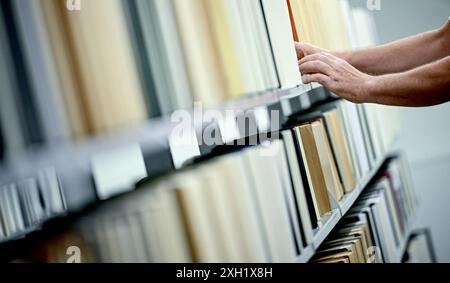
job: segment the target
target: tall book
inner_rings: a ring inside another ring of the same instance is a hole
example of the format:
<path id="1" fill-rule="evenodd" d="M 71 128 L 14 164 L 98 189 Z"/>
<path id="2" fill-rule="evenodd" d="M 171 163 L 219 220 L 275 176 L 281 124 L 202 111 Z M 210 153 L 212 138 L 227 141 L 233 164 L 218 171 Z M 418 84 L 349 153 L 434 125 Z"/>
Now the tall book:
<path id="1" fill-rule="evenodd" d="M 158 13 L 158 18 L 161 23 L 160 25 L 162 29 L 161 35 L 162 35 L 161 39 L 164 44 L 163 47 L 164 55 L 167 61 L 167 67 L 166 72 L 169 79 L 169 93 L 174 93 L 174 109 L 179 109 L 190 108 L 193 104 L 192 91 L 187 72 L 186 59 L 184 56 L 183 51 L 177 47 L 181 46 L 181 40 L 179 32 L 177 28 L 177 23 L 172 1 L 159 0 L 155 0 L 155 7 Z"/>
<path id="2" fill-rule="evenodd" d="M 243 71 L 239 67 L 238 57 L 236 47 L 233 42 L 233 37 L 232 33 L 234 32 L 228 22 L 226 13 L 225 6 L 230 4 L 223 0 L 213 1 L 209 0 L 205 0 L 205 4 L 208 12 L 208 20 L 211 24 L 213 37 L 219 50 L 221 67 L 224 69 L 227 85 L 228 85 L 229 95 L 234 96 L 241 95 L 244 91 L 244 85 L 242 79 L 243 77 L 241 73 Z"/>
<path id="3" fill-rule="evenodd" d="M 87 104 L 87 110 L 92 120 L 93 127 L 95 132 L 106 132 L 136 124 L 142 122 L 147 116 L 140 82 L 127 29 L 125 17 L 121 0 L 94 0 L 83 3 L 83 11 L 78 13 L 68 13 L 65 9 L 65 3 L 60 3 L 60 10 L 67 19 L 69 31 L 71 35 L 81 75 L 83 91 Z M 114 34 L 105 32 L 106 27 L 110 30 L 114 30 Z M 99 17 L 98 11 L 103 11 Z"/>
<path id="4" fill-rule="evenodd" d="M 64 106 L 60 93 L 61 92 L 57 78 L 57 70 L 50 52 L 51 51 L 46 27 L 42 15 L 42 8 L 38 1 L 30 0 L 13 1 L 13 6 L 14 14 L 18 30 L 19 41 L 24 51 L 23 55 L 28 64 L 27 65 L 31 87 L 35 100 L 37 109 L 43 123 L 43 128 L 46 139 L 49 143 L 59 142 L 69 137 L 70 133 L 69 125 L 65 115 Z"/>
<path id="5" fill-rule="evenodd" d="M 279 80 L 276 68 L 275 60 L 269 36 L 269 32 L 267 24 L 263 10 L 262 4 L 260 0 L 250 0 L 252 1 L 247 1 L 250 9 L 253 23 L 257 42 L 257 53 L 263 67 L 262 72 L 263 73 L 264 85 L 265 88 L 262 90 L 274 89 L 279 87 Z"/>
<path id="6" fill-rule="evenodd" d="M 292 230 L 295 242 L 296 250 L 297 255 L 300 255 L 303 247 L 307 245 L 304 243 L 303 234 L 301 223 L 301 218 L 299 217 L 297 205 L 294 192 L 294 184 L 289 170 L 287 158 L 286 154 L 286 150 L 284 142 L 278 141 L 277 146 L 278 154 L 276 154 L 276 158 L 279 176 L 281 181 L 284 194 L 285 198 L 285 202 L 289 212 L 289 216 Z"/>
<path id="7" fill-rule="evenodd" d="M 150 0 L 152 1 L 139 0 L 135 2 L 138 26 L 142 33 L 142 38 L 143 42 L 138 44 L 145 46 L 143 52 L 149 65 L 150 71 L 153 77 L 156 99 L 160 109 L 162 114 L 167 114 L 177 109 L 192 107 L 192 99 L 191 92 L 186 65 L 186 60 L 183 54 L 180 37 L 178 30 L 172 1 Z M 155 100 L 155 98 L 150 97 L 151 100 Z"/>
<path id="8" fill-rule="evenodd" d="M 291 26 L 289 18 L 289 12 L 286 0 L 282 1 L 262 0 L 264 11 L 264 13 L 267 23 L 273 51 L 280 81 L 282 88 L 288 88 L 297 86 L 302 84 L 301 76 L 298 69 L 296 52 L 294 43 L 294 39 L 291 30 Z"/>
<path id="9" fill-rule="evenodd" d="M 331 149 L 328 137 L 325 131 L 324 125 L 322 120 L 318 120 L 311 123 L 312 128 L 319 155 L 320 162 L 324 175 L 327 187 L 334 197 L 336 201 L 340 201 L 343 197 L 344 194 L 340 178 L 339 177 L 334 158 Z"/>
<path id="10" fill-rule="evenodd" d="M 14 80 L 12 77 L 10 68 L 13 63 L 11 59 L 11 53 L 9 52 L 8 39 L 3 21 L 0 19 L 0 93 L 3 95 L 0 95 L 0 127 L 2 131 L 2 155 L 6 154 L 6 147 L 9 154 L 14 155 L 15 152 L 21 151 L 25 147 L 26 141 L 21 128 L 23 127 L 20 115 L 21 113 L 17 102 L 16 91 L 14 87 Z M 0 16 L 2 15 L 0 10 Z"/>
<path id="11" fill-rule="evenodd" d="M 308 206 L 308 209 L 311 220 L 312 227 L 317 229 L 321 218 L 321 214 L 318 207 L 318 203 L 315 194 L 311 176 L 309 174 L 309 168 L 308 163 L 306 160 L 306 156 L 305 149 L 299 128 L 297 127 L 292 130 L 294 140 L 296 148 L 296 153 L 299 160 L 300 170 L 303 181 L 303 184 L 305 188 L 305 194 Z"/>
<path id="12" fill-rule="evenodd" d="M 83 137 L 90 133 L 93 133 L 93 128 L 91 124 L 83 97 L 79 73 L 77 70 L 78 61 L 74 53 L 74 49 L 67 26 L 66 19 L 61 12 L 58 3 L 53 1 L 38 0 L 40 4 L 48 33 L 49 46 L 50 52 L 56 68 L 56 76 L 59 82 L 60 96 L 61 94 L 64 104 L 64 108 L 70 127 L 70 133 L 73 138 L 78 138 Z"/>
<path id="13" fill-rule="evenodd" d="M 160 102 L 157 94 L 158 90 L 156 81 L 158 74 L 164 74 L 164 72 L 160 71 L 154 74 L 151 61 L 155 59 L 150 56 L 151 52 L 156 52 L 160 49 L 151 45 L 151 43 L 158 44 L 159 41 L 152 39 L 152 32 L 157 26 L 149 20 L 154 18 L 149 13 L 150 9 L 146 8 L 151 5 L 151 1 L 123 1 L 124 11 L 126 17 L 129 30 L 131 43 L 133 48 L 141 83 L 145 94 L 144 99 L 146 103 L 148 116 L 151 117 L 156 117 L 161 116 L 162 112 L 169 111 L 171 107 L 170 102 L 170 98 L 173 94 L 171 92 L 167 92 L 167 98 L 162 102 Z M 160 80 L 160 84 L 164 82 L 164 80 Z M 165 68 L 162 64 L 160 68 Z"/>
<path id="14" fill-rule="evenodd" d="M 204 193 L 205 186 L 202 184 L 202 180 L 187 173 L 177 178 L 177 200 L 182 212 L 184 224 L 186 222 L 186 231 L 194 262 L 217 262 L 223 260 L 223 255 L 224 245 L 220 241 L 220 237 L 217 230 L 211 229 L 217 225 L 213 222 L 218 219 L 213 218 L 208 209 L 208 201 L 210 201 Z"/>
<path id="15" fill-rule="evenodd" d="M 313 239 L 313 226 L 311 220 L 310 213 L 308 209 L 308 204 L 305 192 L 306 189 L 304 185 L 304 181 L 302 177 L 296 146 L 292 131 L 288 130 L 282 132 L 283 140 L 285 144 L 285 149 L 292 181 L 293 185 L 296 202 L 303 233 L 302 234 L 304 238 L 303 242 L 307 245 L 311 243 Z"/>
<path id="16" fill-rule="evenodd" d="M 313 128 L 311 124 L 306 124 L 299 127 L 297 134 L 301 140 L 302 154 L 303 159 L 307 165 L 308 181 L 314 193 L 316 205 L 320 216 L 322 216 L 332 211 L 327 185 L 319 154 L 319 148 L 315 140 Z"/>
<path id="17" fill-rule="evenodd" d="M 345 137 L 345 131 L 338 113 L 337 110 L 333 110 L 325 113 L 324 114 L 326 124 L 326 128 L 328 133 L 333 150 L 336 161 L 340 174 L 342 178 L 344 188 L 347 193 L 351 192 L 355 187 L 356 183 L 354 170 L 351 163 L 349 149 Z"/>
<path id="18" fill-rule="evenodd" d="M 154 219 L 156 233 L 152 233 L 157 236 L 159 253 L 160 257 L 156 260 L 159 262 L 187 262 L 191 260 L 191 250 L 185 234 L 185 227 L 182 218 L 180 209 L 177 200 L 176 191 L 170 188 L 170 184 L 161 184 L 153 197 L 154 206 L 158 213 Z M 142 208 L 146 206 L 146 202 L 142 202 Z"/>
<path id="19" fill-rule="evenodd" d="M 204 1 L 200 0 L 187 1 L 181 0 L 173 0 L 178 29 L 181 35 L 181 42 L 186 60 L 190 83 L 192 88 L 194 99 L 203 103 L 208 106 L 214 106 L 224 99 L 229 92 L 226 84 L 225 75 L 222 68 L 217 66 L 221 66 L 217 47 L 214 42 L 212 36 L 212 30 L 208 21 L 207 12 Z"/>
<path id="20" fill-rule="evenodd" d="M 246 37 L 247 37 L 246 44 L 248 45 L 249 51 L 248 55 L 253 66 L 254 77 L 256 81 L 257 90 L 260 91 L 264 90 L 268 88 L 265 81 L 263 72 L 264 70 L 263 62 L 260 57 L 258 53 L 260 53 L 259 48 L 262 47 L 263 49 L 262 43 L 258 41 L 257 32 L 258 34 L 256 23 L 253 19 L 256 11 L 252 5 L 256 1 L 250 0 L 248 1 L 237 1 L 238 6 L 239 10 L 239 16 L 241 19 L 241 26 Z"/>
<path id="21" fill-rule="evenodd" d="M 15 96 L 17 100 L 18 111 L 21 115 L 22 133 L 27 145 L 34 145 L 43 143 L 45 140 L 45 136 L 41 118 L 36 107 L 35 99 L 30 81 L 30 75 L 25 58 L 25 51 L 21 45 L 19 34 L 19 28 L 13 18 L 14 12 L 14 1 L 7 0 L 0 3 L 0 18 L 2 19 L 6 34 L 8 40 L 2 41 L 3 48 L 7 58 L 12 58 L 9 64 L 12 75 L 10 79 L 16 92 Z"/>
<path id="22" fill-rule="evenodd" d="M 210 229 L 215 230 L 217 234 L 216 236 L 221 245 L 221 252 L 220 261 L 225 262 L 241 262 L 245 256 L 241 247 L 242 243 L 238 222 L 233 219 L 231 211 L 236 211 L 236 207 L 229 189 L 226 176 L 223 172 L 227 170 L 221 163 L 212 162 L 209 166 L 200 168 L 198 170 L 198 174 L 197 178 L 201 178 L 204 183 L 204 189 L 202 193 L 207 197 L 205 205 L 208 209 L 208 213 L 212 220 Z"/>
<path id="23" fill-rule="evenodd" d="M 279 177 L 277 173 L 276 163 L 273 156 L 264 154 L 263 149 L 256 148 L 245 151 L 245 157 L 256 191 L 256 200 L 258 203 L 263 220 L 264 229 L 267 236 L 271 262 L 291 262 L 295 260 L 295 242 L 290 227 L 288 209 L 287 209 Z M 272 144 L 268 150 L 273 153 L 276 145 Z"/>
<path id="24" fill-rule="evenodd" d="M 233 154 L 220 160 L 221 166 L 224 168 L 221 171 L 224 180 L 224 184 L 227 184 L 227 191 L 231 200 L 228 211 L 232 214 L 227 216 L 237 222 L 240 240 L 237 244 L 242 251 L 243 255 L 242 262 L 260 262 L 269 260 L 266 247 L 262 222 L 258 209 L 255 203 L 256 192 L 255 192 L 250 179 L 246 172 L 245 163 L 241 154 Z"/>

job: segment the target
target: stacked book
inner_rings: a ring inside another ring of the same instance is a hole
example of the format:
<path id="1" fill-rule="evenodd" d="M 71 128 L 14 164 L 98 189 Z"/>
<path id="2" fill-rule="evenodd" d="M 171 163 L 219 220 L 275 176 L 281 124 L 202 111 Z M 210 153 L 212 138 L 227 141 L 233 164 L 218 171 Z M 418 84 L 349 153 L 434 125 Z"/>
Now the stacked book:
<path id="1" fill-rule="evenodd" d="M 313 262 L 348 262 L 352 263 L 379 262 L 393 263 L 401 261 L 404 251 L 404 243 L 409 237 L 409 232 L 411 224 L 411 220 L 415 214 L 417 201 L 406 166 L 401 158 L 390 162 L 386 170 L 378 180 L 369 188 L 365 192 L 343 220 L 343 225 L 337 229 L 321 247 L 313 259 Z"/>
<path id="2" fill-rule="evenodd" d="M 66 209 L 65 200 L 57 177 L 54 170 L 41 170 L 37 176 L 20 182 L 3 186 L 0 186 L 0 242 L 6 239 L 23 236 L 20 234 L 30 229 L 34 229 L 45 221 L 56 215 L 60 215 L 64 213 Z"/>

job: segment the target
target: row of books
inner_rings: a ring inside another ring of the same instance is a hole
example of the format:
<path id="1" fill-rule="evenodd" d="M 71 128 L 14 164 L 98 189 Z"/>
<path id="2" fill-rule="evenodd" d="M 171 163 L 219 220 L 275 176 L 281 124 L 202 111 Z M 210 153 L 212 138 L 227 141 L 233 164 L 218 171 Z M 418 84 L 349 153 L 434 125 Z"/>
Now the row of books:
<path id="1" fill-rule="evenodd" d="M 6 239 L 22 235 L 20 234 L 39 225 L 54 216 L 63 214 L 66 210 L 65 199 L 58 179 L 54 170 L 46 169 L 48 170 L 41 170 L 36 178 L 30 178 L 17 183 L 0 186 L 0 242 Z"/>
<path id="2" fill-rule="evenodd" d="M 100 133 L 109 132 L 139 124 L 147 119 L 170 113 L 175 110 L 192 107 L 194 101 L 200 101 L 211 107 L 224 100 L 247 94 L 294 87 L 302 84 L 295 53 L 294 40 L 314 43 L 330 49 L 340 49 L 348 38 L 364 38 L 367 33 L 360 21 L 354 21 L 353 12 L 344 0 L 314 1 L 226 0 L 108 0 L 92 0 L 84 2 L 80 11 L 67 10 L 66 1 L 50 0 L 6 0 L 0 6 L 0 84 L 2 95 L 0 99 L 0 156 L 10 157 L 37 145 L 58 143 Z M 305 90 L 311 86 L 302 86 Z"/>
<path id="3" fill-rule="evenodd" d="M 170 176 L 144 184 L 136 191 L 106 203 L 96 211 L 78 222 L 70 232 L 51 240 L 37 252 L 37 260 L 54 262 L 66 258 L 65 245 L 71 241 L 83 251 L 85 261 L 103 262 L 295 262 L 312 244 L 316 233 L 333 213 L 339 210 L 341 201 L 345 195 L 351 193 L 371 169 L 366 146 L 372 143 L 370 135 L 364 136 L 362 128 L 370 132 L 369 128 L 361 123 L 363 111 L 358 111 L 359 106 L 339 100 L 334 107 L 324 112 L 305 117 L 306 121 L 291 121 L 292 127 L 281 132 L 278 138 L 269 139 L 259 146 L 248 147 L 234 153 L 196 164 Z"/>
<path id="4" fill-rule="evenodd" d="M 129 127 L 142 122 L 149 117 L 157 117 L 177 109 L 191 108 L 194 101 L 199 101 L 208 106 L 214 106 L 225 99 L 246 94 L 282 88 L 290 88 L 303 84 L 298 70 L 293 38 L 291 33 L 286 1 L 251 0 L 247 1 L 229 0 L 170 0 L 86 0 L 79 11 L 67 10 L 66 1 L 52 0 L 1 1 L 0 22 L 0 48 L 1 126 L 8 151 L 43 143 L 53 143 Z"/>
<path id="5" fill-rule="evenodd" d="M 347 1 L 333 0 L 320 0 L 316 1 L 302 0 L 288 0 L 288 3 L 294 39 L 298 42 L 307 42 L 320 47 L 330 50 L 347 50 L 351 48 L 350 36 L 347 29 L 347 24 L 346 20 L 350 20 L 351 17 L 346 13 L 350 8 Z"/>
<path id="6" fill-rule="evenodd" d="M 409 231 L 411 227 L 411 219 L 415 216 L 417 201 L 413 186 L 412 186 L 408 171 L 402 159 L 397 159 L 390 162 L 387 169 L 377 181 L 371 187 L 367 189 L 343 220 L 341 225 L 327 240 L 316 254 L 312 261 L 324 263 L 376 263 L 383 262 L 390 263 L 401 262 L 404 251 L 404 243 L 409 237 Z"/>

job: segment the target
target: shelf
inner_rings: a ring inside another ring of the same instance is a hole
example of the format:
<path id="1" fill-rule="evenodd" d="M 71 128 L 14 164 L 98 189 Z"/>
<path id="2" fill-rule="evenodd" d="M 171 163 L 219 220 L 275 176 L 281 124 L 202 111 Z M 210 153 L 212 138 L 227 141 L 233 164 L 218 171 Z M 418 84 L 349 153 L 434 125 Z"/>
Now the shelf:
<path id="1" fill-rule="evenodd" d="M 329 215 L 324 216 L 322 220 L 322 226 L 315 231 L 315 233 L 312 245 L 313 245 L 316 251 L 319 247 L 335 227 L 341 218 L 341 216 L 340 211 L 337 209 L 332 211 Z"/>
<path id="2" fill-rule="evenodd" d="M 350 194 L 346 194 L 343 199 L 339 202 L 341 213 L 343 216 L 348 212 L 359 197 L 361 194 L 371 181 L 376 175 L 388 157 L 384 157 L 376 162 L 372 169 L 370 171 L 355 188 Z"/>
<path id="3" fill-rule="evenodd" d="M 376 162 L 372 169 L 359 183 L 356 187 L 353 192 L 345 196 L 343 200 L 338 204 L 340 205 L 339 209 L 335 209 L 330 215 L 325 216 L 322 226 L 315 231 L 312 246 L 315 252 L 330 234 L 338 223 L 341 220 L 354 204 L 362 193 L 380 170 L 385 162 L 389 157 L 387 153 L 383 158 Z"/>
<path id="4" fill-rule="evenodd" d="M 68 214 L 80 213 L 87 207 L 100 203 L 104 199 L 109 199 L 109 195 L 101 196 L 101 189 L 95 179 L 98 174 L 104 176 L 104 172 L 94 172 L 94 162 L 104 168 L 105 164 L 118 163 L 122 160 L 127 160 L 126 154 L 130 148 L 137 149 L 138 160 L 142 158 L 145 168 L 141 168 L 141 177 L 129 181 L 128 186 L 122 188 L 114 194 L 119 196 L 133 190 L 136 183 L 145 178 L 150 178 L 176 171 L 175 160 L 179 159 L 178 153 L 169 140 L 171 130 L 177 125 L 167 116 L 149 121 L 139 126 L 126 130 L 74 142 L 70 142 L 38 148 L 16 156 L 7 162 L 0 163 L 0 186 L 18 182 L 25 179 L 36 177 L 42 168 L 55 170 L 60 181 L 66 200 Z M 245 96 L 227 101 L 214 108 L 218 110 L 249 110 L 260 107 L 270 107 L 274 104 L 281 106 L 282 101 L 289 101 L 290 111 L 297 113 L 315 106 L 309 97 L 314 97 L 317 92 L 326 93 L 325 89 L 321 88 L 312 89 L 304 86 L 300 86 L 289 89 L 276 90 Z M 32 226 L 12 237 L 4 238 L 0 243 L 24 237 L 39 228 Z M 196 155 L 182 157 L 188 160 Z M 186 109 L 192 113 L 196 109 Z M 53 219 L 45 219 L 44 223 Z M 286 109 L 281 109 L 285 115 Z M 326 100 L 326 95 L 321 97 Z M 200 145 L 194 145 L 199 149 Z"/>
<path id="5" fill-rule="evenodd" d="M 312 245 L 308 245 L 307 247 L 303 249 L 301 255 L 296 258 L 295 263 L 308 263 L 310 260 L 314 255 L 315 254 L 315 250 L 313 246 Z"/>
<path id="6" fill-rule="evenodd" d="M 406 231 L 403 238 L 399 244 L 396 252 L 397 263 L 401 263 L 403 257 L 406 251 L 409 241 L 411 235 L 414 230 L 414 226 L 413 225 L 414 221 L 409 219 Z M 414 218 L 415 217 L 411 218 L 414 219 Z"/>
<path id="7" fill-rule="evenodd" d="M 63 145 L 55 148 L 44 149 L 29 153 L 15 160 L 9 164 L 0 164 L 2 185 L 37 175 L 37 168 L 46 168 L 51 167 L 56 170 L 67 201 L 69 215 L 82 214 L 85 208 L 102 202 L 99 198 L 98 189 L 92 179 L 95 177 L 92 168 L 93 158 L 110 154 L 114 155 L 118 150 L 131 145 L 137 145 L 140 149 L 145 165 L 146 177 L 156 176 L 176 170 L 173 161 L 175 157 L 168 138 L 174 125 L 168 117 L 154 120 L 135 128 L 123 132 L 90 139 L 76 143 Z M 225 102 L 218 108 L 225 109 L 246 110 L 259 107 L 268 107 L 272 104 L 278 104 L 284 114 L 302 114 L 319 107 L 330 98 L 325 89 L 317 87 L 313 89 L 306 89 L 302 87 L 268 92 L 258 95 L 251 95 Z M 303 252 L 295 262 L 307 262 L 313 256 L 315 251 L 332 231 L 342 217 L 352 206 L 367 185 L 375 175 L 385 160 L 383 159 L 378 162 L 370 173 L 358 185 L 353 192 L 344 198 L 337 209 L 323 219 L 322 224 L 315 232 L 313 242 Z M 30 233 L 46 228 L 44 224 L 52 218 L 43 222 L 11 237 L 0 240 L 0 244 L 24 238 Z M 134 184 L 130 183 L 130 188 L 119 193 L 116 197 L 123 195 L 132 190 Z M 336 98 L 329 101 L 334 103 Z"/>

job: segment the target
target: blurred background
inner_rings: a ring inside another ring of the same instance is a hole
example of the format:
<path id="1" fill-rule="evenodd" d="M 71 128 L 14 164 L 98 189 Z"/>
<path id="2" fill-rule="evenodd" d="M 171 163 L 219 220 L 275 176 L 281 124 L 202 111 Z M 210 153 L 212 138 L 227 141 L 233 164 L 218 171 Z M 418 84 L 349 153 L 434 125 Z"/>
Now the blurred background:
<path id="1" fill-rule="evenodd" d="M 447 104 L 428 108 L 411 109 L 407 108 L 400 109 L 403 124 L 397 146 L 406 152 L 412 168 L 412 177 L 421 201 L 420 211 L 418 215 L 418 225 L 425 225 L 431 227 L 433 238 L 435 242 L 438 259 L 443 262 L 450 262 L 450 245 L 448 241 L 450 234 L 450 208 L 448 204 L 450 199 L 450 127 L 450 105 Z M 441 26 L 450 18 L 450 2 L 445 0 L 422 1 L 418 0 L 405 0 L 385 1 L 381 0 L 381 11 L 373 11 L 374 19 L 378 33 L 378 43 L 387 43 L 400 38 L 435 29 Z M 367 1 L 361 0 L 352 0 L 351 4 L 356 7 L 366 7 Z"/>

